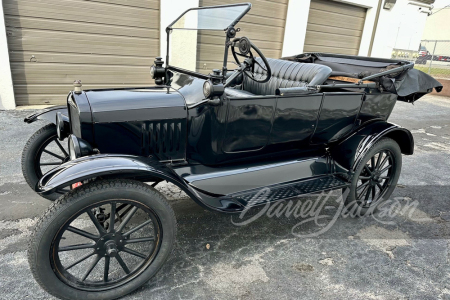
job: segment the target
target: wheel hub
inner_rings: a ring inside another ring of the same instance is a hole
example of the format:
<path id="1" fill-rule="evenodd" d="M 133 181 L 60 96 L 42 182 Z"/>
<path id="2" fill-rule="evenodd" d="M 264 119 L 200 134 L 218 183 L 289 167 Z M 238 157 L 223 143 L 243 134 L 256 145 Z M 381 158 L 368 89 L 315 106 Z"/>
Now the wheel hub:
<path id="1" fill-rule="evenodd" d="M 114 241 L 107 241 L 109 242 L 105 243 L 106 249 L 106 254 L 111 257 L 115 257 L 118 252 L 117 246 Z"/>
<path id="2" fill-rule="evenodd" d="M 380 181 L 380 174 L 379 176 L 378 172 L 374 174 L 372 178 L 373 181 L 378 182 Z"/>
<path id="3" fill-rule="evenodd" d="M 107 233 L 102 236 L 98 240 L 96 244 L 96 251 L 99 255 L 104 256 L 108 256 L 113 257 L 117 255 L 122 249 L 124 244 L 123 245 L 124 237 L 119 233 Z"/>

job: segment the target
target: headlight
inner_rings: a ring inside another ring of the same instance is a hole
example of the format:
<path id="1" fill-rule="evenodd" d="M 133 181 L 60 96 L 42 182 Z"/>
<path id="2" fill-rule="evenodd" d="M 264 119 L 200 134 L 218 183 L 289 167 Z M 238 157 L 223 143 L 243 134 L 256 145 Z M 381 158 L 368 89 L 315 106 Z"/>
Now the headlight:
<path id="1" fill-rule="evenodd" d="M 223 84 L 219 83 L 217 84 L 213 84 L 211 81 L 207 80 L 209 81 L 205 81 L 203 87 L 203 91 L 205 98 L 209 98 L 211 99 L 215 97 L 220 97 L 224 92 L 224 88 Z"/>
<path id="2" fill-rule="evenodd" d="M 205 81 L 203 87 L 203 91 L 205 98 L 209 98 L 209 97 L 211 94 L 212 87 L 212 83 L 209 81 Z"/>
<path id="3" fill-rule="evenodd" d="M 152 79 L 155 79 L 155 67 L 153 64 L 150 69 L 150 74 Z"/>
<path id="4" fill-rule="evenodd" d="M 85 156 L 92 154 L 93 154 L 93 150 L 90 144 L 82 139 L 77 138 L 75 135 L 71 134 L 69 137 L 68 141 L 69 155 L 71 160 L 74 160 L 80 157 Z"/>

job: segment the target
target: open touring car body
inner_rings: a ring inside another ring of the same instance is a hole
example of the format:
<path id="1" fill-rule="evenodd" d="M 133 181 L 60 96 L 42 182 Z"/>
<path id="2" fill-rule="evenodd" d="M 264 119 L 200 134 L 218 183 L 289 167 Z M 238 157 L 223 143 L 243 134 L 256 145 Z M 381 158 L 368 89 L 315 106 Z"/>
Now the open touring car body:
<path id="1" fill-rule="evenodd" d="M 273 85 L 272 93 L 267 95 L 245 93 L 245 81 L 237 88 L 231 88 L 222 95 L 220 106 L 203 105 L 191 109 L 187 107 L 203 99 L 202 85 L 206 79 L 173 71 L 171 86 L 125 89 L 93 90 L 69 94 L 66 115 L 70 120 L 70 133 L 88 143 L 101 154 L 83 157 L 57 168 L 46 174 L 37 188 L 40 192 L 53 190 L 62 186 L 98 175 L 131 177 L 146 181 L 162 179 L 175 183 L 200 203 L 210 208 L 226 211 L 240 211 L 259 189 L 268 186 L 291 197 L 299 194 L 344 187 L 358 158 L 377 140 L 384 136 L 390 137 L 398 142 L 404 154 L 413 154 L 414 144 L 409 130 L 387 122 L 397 100 L 412 102 L 439 85 L 426 75 L 414 69 L 406 69 L 392 79 L 387 75 L 376 81 L 365 80 L 367 86 L 359 87 L 354 83 L 375 68 L 379 73 L 388 68 L 407 66 L 405 62 L 388 60 L 321 54 L 303 54 L 299 56 L 270 61 L 280 78 L 275 74 L 271 80 L 287 81 L 286 89 L 269 82 L 260 85 Z M 319 65 L 318 61 L 332 70 L 318 87 L 305 90 L 288 87 L 302 82 L 289 79 L 289 69 Z M 413 81 L 407 73 L 417 73 L 428 81 L 428 86 L 400 96 L 398 91 Z M 107 173 L 97 173 L 102 169 Z"/>
<path id="2" fill-rule="evenodd" d="M 390 137 L 396 141 L 404 154 L 412 154 L 414 147 L 413 137 L 407 129 L 387 122 L 397 100 L 413 102 L 435 88 L 439 91 L 442 87 L 436 80 L 413 68 L 413 64 L 405 61 L 319 53 L 307 53 L 279 59 L 267 59 L 273 74 L 268 82 L 257 83 L 242 75 L 235 77 L 213 104 L 205 102 L 203 87 L 206 81 L 216 78 L 216 82 L 225 82 L 235 71 L 226 69 L 226 61 L 222 71 L 216 70 L 214 74 L 206 75 L 185 70 L 167 64 L 155 86 L 139 88 L 125 88 L 83 91 L 78 87 L 68 95 L 67 107 L 57 107 L 25 119 L 29 123 L 38 118 L 55 119 L 55 114 L 59 115 L 57 126 L 64 137 L 70 134 L 80 151 L 76 158 L 50 171 L 42 177 L 35 189 L 40 193 L 50 193 L 64 186 L 94 178 L 125 177 L 145 181 L 167 180 L 177 185 L 202 205 L 212 209 L 229 212 L 242 210 L 261 188 L 271 187 L 271 200 L 280 200 L 302 194 L 347 186 L 356 163 L 376 141 L 383 137 Z M 265 72 L 256 66 L 255 76 L 263 76 Z M 227 35 L 225 43 L 232 43 Z M 168 37 L 173 28 L 167 28 Z M 155 65 L 162 66 L 160 58 Z"/>

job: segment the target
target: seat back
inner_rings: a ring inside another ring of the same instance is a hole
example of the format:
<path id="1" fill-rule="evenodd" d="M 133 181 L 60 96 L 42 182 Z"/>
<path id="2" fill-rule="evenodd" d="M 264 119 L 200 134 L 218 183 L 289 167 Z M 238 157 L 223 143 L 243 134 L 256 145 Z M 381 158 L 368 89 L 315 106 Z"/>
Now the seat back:
<path id="1" fill-rule="evenodd" d="M 308 85 L 318 85 L 323 84 L 330 75 L 332 71 L 330 67 L 323 65 L 308 63 L 302 63 L 276 59 L 267 59 L 272 71 L 272 77 L 267 83 L 258 83 L 254 81 L 246 76 L 244 76 L 243 89 L 256 95 L 275 95 L 276 88 L 302 87 Z M 255 64 L 255 76 L 257 79 L 264 78 L 266 73 L 259 65 Z M 262 59 L 258 57 L 257 60 L 260 64 L 264 66 Z"/>

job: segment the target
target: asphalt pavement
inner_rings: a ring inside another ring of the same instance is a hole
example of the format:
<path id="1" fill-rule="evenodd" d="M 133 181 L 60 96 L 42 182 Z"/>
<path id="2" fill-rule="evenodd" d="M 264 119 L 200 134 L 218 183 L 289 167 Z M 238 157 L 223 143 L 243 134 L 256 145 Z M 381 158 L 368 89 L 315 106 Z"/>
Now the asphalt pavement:
<path id="1" fill-rule="evenodd" d="M 317 211 L 306 210 L 303 214 L 286 214 L 286 203 L 252 211 L 243 216 L 220 214 L 204 210 L 174 187 L 166 184 L 159 187 L 169 200 L 175 211 L 179 226 L 175 250 L 159 273 L 144 286 L 123 299 L 377 299 L 450 299 L 450 246 L 449 242 L 450 202 L 450 98 L 427 95 L 413 105 L 398 101 L 389 121 L 411 129 L 416 143 L 414 156 L 403 156 L 403 169 L 398 185 L 386 209 L 372 217 L 352 218 L 340 212 L 339 193 L 332 193 Z M 21 173 L 20 156 L 26 140 L 45 123 L 24 124 L 23 119 L 32 110 L 0 111 L 0 299 L 54 299 L 37 285 L 31 275 L 26 258 L 26 247 L 31 229 L 50 202 L 36 195 L 26 184 Z M 305 204 L 310 198 L 301 198 L 291 204 Z M 325 216 L 315 220 L 313 215 Z"/>

